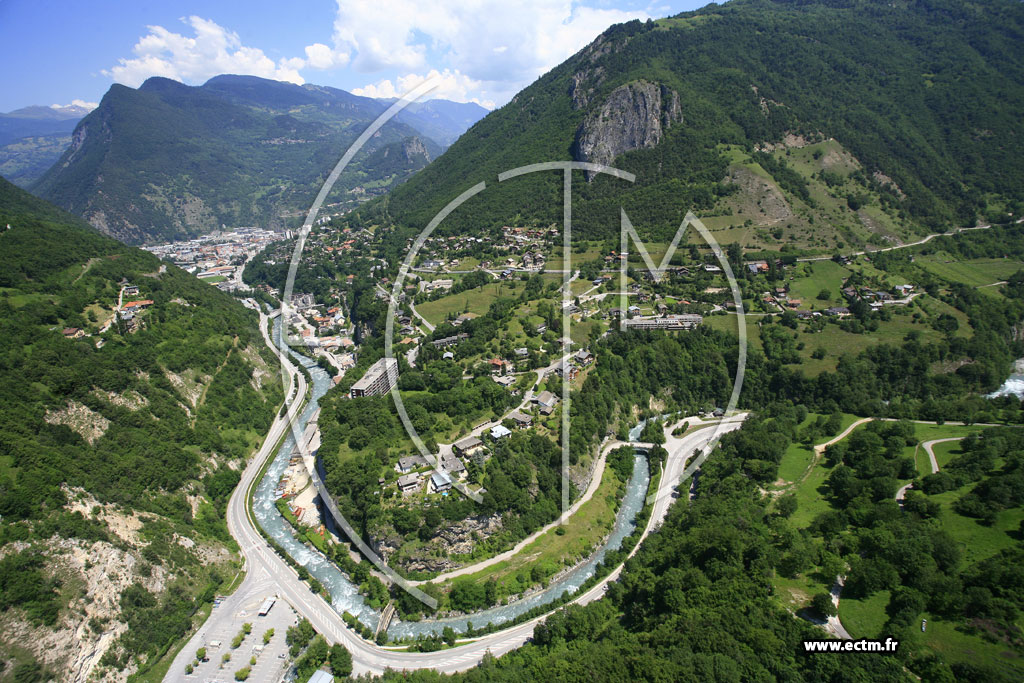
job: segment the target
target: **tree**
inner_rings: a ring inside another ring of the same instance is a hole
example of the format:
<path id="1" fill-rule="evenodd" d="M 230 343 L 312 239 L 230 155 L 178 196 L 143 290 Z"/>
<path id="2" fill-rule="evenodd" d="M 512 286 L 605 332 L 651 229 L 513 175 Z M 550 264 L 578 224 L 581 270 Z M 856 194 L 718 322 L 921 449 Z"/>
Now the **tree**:
<path id="1" fill-rule="evenodd" d="M 333 674 L 338 677 L 348 677 L 352 672 L 352 659 L 348 650 L 342 644 L 336 644 L 331 646 L 329 654 L 329 662 Z"/>
<path id="2" fill-rule="evenodd" d="M 827 618 L 837 615 L 837 610 L 829 593 L 817 593 L 812 599 L 811 606 L 813 610 L 823 617 Z"/>

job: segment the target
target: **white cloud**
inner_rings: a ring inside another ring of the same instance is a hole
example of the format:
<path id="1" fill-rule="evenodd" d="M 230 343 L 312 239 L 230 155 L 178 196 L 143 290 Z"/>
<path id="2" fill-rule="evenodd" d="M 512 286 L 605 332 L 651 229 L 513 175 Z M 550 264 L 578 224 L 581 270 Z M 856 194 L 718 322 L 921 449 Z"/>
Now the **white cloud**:
<path id="1" fill-rule="evenodd" d="M 308 67 L 319 69 L 327 69 L 339 66 L 344 66 L 348 64 L 350 57 L 347 52 L 337 51 L 326 45 L 321 43 L 315 43 L 305 48 L 306 59 L 305 62 Z"/>
<path id="2" fill-rule="evenodd" d="M 479 91 L 481 84 L 459 72 L 446 69 L 441 73 L 434 69 L 423 75 L 412 73 L 396 78 L 394 83 L 389 79 L 382 80 L 375 84 L 370 84 L 364 87 L 353 89 L 351 93 L 362 96 L 376 98 L 394 98 L 402 96 L 426 80 L 434 81 L 436 87 L 429 92 L 428 98 L 441 98 L 459 102 L 474 102 L 488 109 L 493 109 L 495 105 L 493 101 L 479 98 L 471 94 Z"/>
<path id="3" fill-rule="evenodd" d="M 54 104 L 50 105 L 50 109 L 58 110 L 70 108 L 74 107 L 86 109 L 90 111 L 98 107 L 98 103 L 94 102 L 89 102 L 79 99 L 73 99 L 71 103 L 63 105 L 59 104 Z"/>
<path id="4" fill-rule="evenodd" d="M 365 72 L 375 72 L 387 69 L 410 73 L 423 73 L 432 68 L 446 68 L 481 84 L 475 96 L 503 101 L 586 45 L 611 24 L 649 16 L 643 10 L 628 11 L 583 6 L 570 0 L 523 0 L 513 3 L 497 3 L 486 0 L 339 0 L 334 29 L 334 51 L 350 55 L 352 68 Z"/>
<path id="5" fill-rule="evenodd" d="M 213 76 L 225 73 L 251 75 L 300 84 L 305 82 L 298 72 L 306 63 L 300 58 L 292 58 L 275 63 L 261 49 L 244 46 L 237 34 L 197 15 L 182 20 L 191 26 L 194 32 L 194 38 L 169 31 L 162 26 L 149 26 L 149 33 L 140 39 L 133 49 L 135 57 L 120 59 L 118 65 L 102 72 L 120 83 L 135 87 L 151 76 L 161 76 L 184 82 L 202 82 Z"/>

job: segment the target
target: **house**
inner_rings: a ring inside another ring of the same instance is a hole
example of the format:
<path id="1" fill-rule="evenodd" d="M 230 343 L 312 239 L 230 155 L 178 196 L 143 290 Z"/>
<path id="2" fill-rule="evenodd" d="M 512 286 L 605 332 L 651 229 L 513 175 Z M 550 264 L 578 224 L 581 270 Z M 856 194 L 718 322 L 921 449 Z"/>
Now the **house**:
<path id="1" fill-rule="evenodd" d="M 551 413 L 558 401 L 558 399 L 551 391 L 542 391 L 539 395 L 534 397 L 534 402 L 539 406 L 542 413 L 547 415 Z"/>
<path id="2" fill-rule="evenodd" d="M 451 477 L 448 473 L 441 471 L 435 471 L 431 474 L 430 481 L 431 490 L 436 493 L 444 493 L 451 489 L 453 484 Z"/>
<path id="3" fill-rule="evenodd" d="M 460 315 L 453 320 L 452 324 L 456 326 L 460 326 L 464 323 L 477 317 L 477 315 L 472 313 L 467 313 Z"/>
<path id="4" fill-rule="evenodd" d="M 504 360 L 495 358 L 487 360 L 492 374 L 501 375 L 511 372 L 513 368 L 511 364 Z"/>
<path id="5" fill-rule="evenodd" d="M 421 455 L 413 455 L 399 458 L 398 464 L 396 466 L 396 470 L 404 474 L 429 464 L 425 458 Z"/>
<path id="6" fill-rule="evenodd" d="M 525 347 L 522 347 L 514 349 L 514 353 L 517 358 L 527 358 L 529 355 L 529 350 Z"/>
<path id="7" fill-rule="evenodd" d="M 516 424 L 517 428 L 523 429 L 528 428 L 532 425 L 532 417 L 514 410 L 508 417 Z"/>
<path id="8" fill-rule="evenodd" d="M 707 264 L 703 266 L 703 270 L 708 273 L 718 273 L 722 272 L 721 267 L 715 265 Z"/>
<path id="9" fill-rule="evenodd" d="M 664 303 L 658 303 L 656 307 L 659 314 L 664 315 L 668 312 L 668 306 Z"/>
<path id="10" fill-rule="evenodd" d="M 536 326 L 536 331 L 538 334 L 542 334 L 548 329 L 546 324 L 545 323 L 541 323 Z"/>
<path id="11" fill-rule="evenodd" d="M 492 427 L 490 431 L 491 438 L 497 441 L 498 440 L 505 438 L 511 435 L 511 431 L 502 425 L 497 425 Z"/>
<path id="12" fill-rule="evenodd" d="M 586 367 L 594 362 L 594 358 L 593 354 L 586 350 L 579 350 L 573 357 L 574 361 L 582 367 Z"/>
<path id="13" fill-rule="evenodd" d="M 847 316 L 850 314 L 849 308 L 845 307 L 831 307 L 825 310 L 826 315 L 842 317 Z"/>
<path id="14" fill-rule="evenodd" d="M 63 336 L 67 338 L 78 338 L 83 337 L 85 333 L 82 329 L 75 327 L 63 328 Z"/>
<path id="15" fill-rule="evenodd" d="M 568 362 L 563 360 L 558 362 L 555 366 L 553 370 L 554 373 L 561 377 L 566 377 L 571 381 L 577 377 L 579 373 L 579 368 Z"/>
<path id="16" fill-rule="evenodd" d="M 909 284 L 895 286 L 894 288 L 899 295 L 906 296 L 910 294 L 914 290 L 914 286 Z"/>
<path id="17" fill-rule="evenodd" d="M 454 360 L 455 357 L 453 352 L 449 351 L 445 351 L 442 355 L 442 359 L 445 360 Z"/>
<path id="18" fill-rule="evenodd" d="M 432 345 L 438 348 L 443 348 L 457 344 L 461 341 L 468 338 L 469 334 L 461 333 L 459 334 L 431 341 Z"/>
<path id="19" fill-rule="evenodd" d="M 460 479 L 465 478 L 467 471 L 466 467 L 459 458 L 454 455 L 447 453 L 443 453 L 440 458 L 440 468 L 446 472 Z"/>
<path id="20" fill-rule="evenodd" d="M 306 683 L 333 683 L 334 679 L 334 675 L 322 670 L 318 670 L 310 677 Z"/>
<path id="21" fill-rule="evenodd" d="M 123 304 L 122 310 L 144 310 L 155 303 L 151 300 L 140 300 L 138 301 L 128 302 Z"/>
<path id="22" fill-rule="evenodd" d="M 399 477 L 397 483 L 399 491 L 404 494 L 416 491 L 420 486 L 421 479 L 419 474 L 415 473 L 411 473 Z"/>
<path id="23" fill-rule="evenodd" d="M 464 457 L 470 457 L 475 455 L 484 449 L 484 443 L 477 437 L 471 436 L 457 442 L 453 446 L 454 453 Z"/>
<path id="24" fill-rule="evenodd" d="M 500 376 L 492 376 L 492 380 L 501 386 L 505 388 L 510 388 L 514 386 L 516 382 L 516 378 L 511 375 L 504 375 Z M 513 395 L 515 395 L 519 392 L 513 392 Z"/>

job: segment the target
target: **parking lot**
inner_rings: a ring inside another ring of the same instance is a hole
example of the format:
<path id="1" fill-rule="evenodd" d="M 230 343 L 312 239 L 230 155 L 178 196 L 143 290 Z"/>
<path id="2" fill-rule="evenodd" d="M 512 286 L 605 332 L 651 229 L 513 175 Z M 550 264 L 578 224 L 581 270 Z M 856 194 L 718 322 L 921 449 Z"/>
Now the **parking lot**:
<path id="1" fill-rule="evenodd" d="M 283 678 L 289 660 L 285 640 L 287 628 L 297 623 L 297 615 L 286 602 L 277 599 L 265 617 L 258 612 L 267 599 L 275 597 L 273 593 L 249 594 L 244 600 L 227 600 L 215 606 L 201 638 L 190 643 L 189 647 L 199 642 L 187 653 L 194 658 L 197 647 L 206 647 L 206 661 L 199 663 L 191 674 L 179 673 L 174 679 L 205 683 L 229 683 L 235 681 L 235 673 L 244 667 L 252 666 L 246 683 L 276 683 Z M 242 641 L 238 648 L 232 648 L 232 642 L 246 623 L 252 624 L 252 630 Z M 271 629 L 275 630 L 268 643 L 264 646 L 264 634 Z M 224 655 L 230 655 L 229 661 L 223 662 Z M 254 656 L 256 664 L 249 664 Z"/>

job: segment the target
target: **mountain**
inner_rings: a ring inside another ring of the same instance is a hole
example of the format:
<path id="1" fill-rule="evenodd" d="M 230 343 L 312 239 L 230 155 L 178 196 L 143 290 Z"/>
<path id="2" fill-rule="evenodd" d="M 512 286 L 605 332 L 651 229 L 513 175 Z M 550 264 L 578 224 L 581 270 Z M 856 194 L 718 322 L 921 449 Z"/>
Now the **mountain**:
<path id="1" fill-rule="evenodd" d="M 57 134 L 69 135 L 78 123 L 90 111 L 82 107 L 74 106 L 56 108 L 37 106 L 30 106 L 0 115 L 0 146 L 21 138 L 33 136 L 45 136 Z"/>
<path id="2" fill-rule="evenodd" d="M 415 102 L 407 106 L 398 116 L 398 120 L 405 122 L 446 147 L 455 142 L 459 136 L 487 114 L 488 110 L 474 103 L 462 103 L 445 100 L 436 99 L 423 102 Z M 393 103 L 396 99 L 385 99 L 381 102 Z"/>
<path id="3" fill-rule="evenodd" d="M 0 588 L 0 657 L 4 679 L 29 680 L 56 680 L 123 680 L 133 672 L 150 667 L 172 641 L 192 626 L 193 615 L 238 569 L 223 517 L 227 499 L 248 456 L 270 424 L 283 398 L 274 359 L 262 341 L 257 316 L 230 296 L 151 255 L 100 234 L 81 220 L 0 179 L 0 380 L 6 389 L 0 397 Z M 129 285 L 124 301 L 141 301 L 134 316 L 114 316 L 123 286 Z"/>
<path id="4" fill-rule="evenodd" d="M 0 115 L 0 175 L 21 187 L 27 187 L 36 181 L 58 159 L 71 142 L 71 134 L 80 119 L 89 113 L 89 108 L 73 105 L 62 107 L 30 106 Z"/>
<path id="5" fill-rule="evenodd" d="M 223 75 L 194 88 L 165 78 L 150 78 L 137 89 L 114 84 L 97 107 L 74 130 L 70 147 L 32 188 L 35 193 L 83 217 L 102 231 L 130 243 L 170 239 L 207 232 L 224 224 L 284 227 L 307 210 L 322 182 L 348 146 L 389 104 L 329 87 L 283 83 L 249 76 Z M 382 193 L 406 179 L 443 151 L 443 143 L 458 136 L 475 106 L 426 104 L 384 125 L 341 175 L 328 201 L 353 203 Z M 389 163 L 385 172 L 369 162 L 379 151 L 396 144 L 422 148 L 424 153 L 405 156 L 402 164 Z"/>
<path id="6" fill-rule="evenodd" d="M 497 173 L 525 164 L 570 159 L 611 164 L 637 174 L 635 185 L 603 175 L 574 183 L 573 226 L 578 237 L 617 238 L 621 205 L 640 231 L 662 239 L 671 238 L 687 210 L 696 211 L 724 242 L 739 241 L 749 248 L 827 252 L 847 245 L 899 243 L 927 231 L 1020 211 L 1022 199 L 1024 108 L 1024 5 L 1009 1 L 913 0 L 893 3 L 874 0 L 735 0 L 662 20 L 616 25 L 475 125 L 430 166 L 383 201 L 360 210 L 370 219 L 377 214 L 410 226 L 423 226 L 448 202 L 476 182 L 487 180 L 490 187 L 448 218 L 443 229 L 458 233 L 501 226 L 511 220 L 542 225 L 561 223 L 561 178 L 557 173 L 535 174 L 502 183 L 495 182 Z"/>

